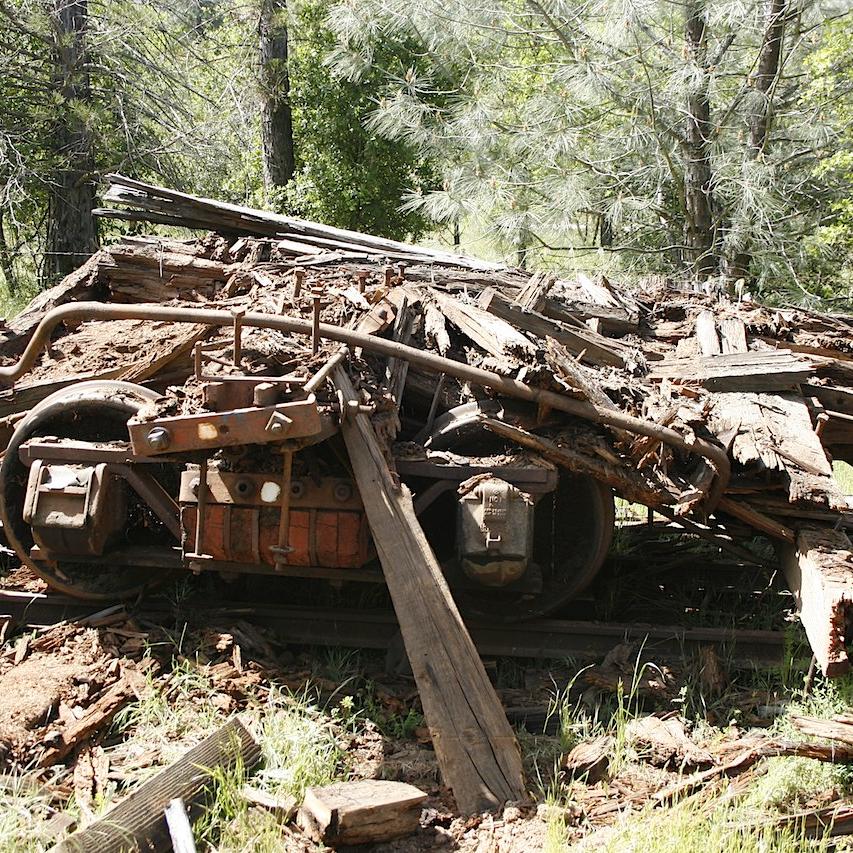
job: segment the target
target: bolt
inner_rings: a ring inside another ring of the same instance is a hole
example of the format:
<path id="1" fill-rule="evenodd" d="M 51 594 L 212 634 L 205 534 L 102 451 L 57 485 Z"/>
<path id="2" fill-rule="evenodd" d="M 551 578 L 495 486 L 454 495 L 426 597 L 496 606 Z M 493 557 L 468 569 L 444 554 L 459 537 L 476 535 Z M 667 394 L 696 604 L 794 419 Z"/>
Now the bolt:
<path id="1" fill-rule="evenodd" d="M 272 433 L 278 433 L 282 431 L 283 427 L 281 423 L 275 422 L 269 425 L 268 430 Z"/>
<path id="2" fill-rule="evenodd" d="M 352 497 L 352 486 L 347 483 L 336 483 L 333 490 L 334 499 L 340 502 L 344 502 L 348 500 Z"/>
<path id="3" fill-rule="evenodd" d="M 306 273 L 304 269 L 295 269 L 294 272 L 293 299 L 299 297 L 305 278 Z"/>
<path id="4" fill-rule="evenodd" d="M 169 431 L 162 427 L 155 427 L 149 431 L 146 439 L 147 443 L 151 450 L 157 452 L 161 452 L 167 450 L 171 443 L 171 437 Z"/>
<path id="5" fill-rule="evenodd" d="M 360 270 L 355 273 L 355 279 L 357 283 L 358 291 L 360 294 L 365 292 L 367 278 L 369 277 L 370 273 L 366 270 Z"/>
<path id="6" fill-rule="evenodd" d="M 319 351 L 320 337 L 319 331 L 320 321 L 320 314 L 322 306 L 321 298 L 323 293 L 322 289 L 314 288 L 311 295 L 312 301 L 312 351 L 314 355 Z"/>

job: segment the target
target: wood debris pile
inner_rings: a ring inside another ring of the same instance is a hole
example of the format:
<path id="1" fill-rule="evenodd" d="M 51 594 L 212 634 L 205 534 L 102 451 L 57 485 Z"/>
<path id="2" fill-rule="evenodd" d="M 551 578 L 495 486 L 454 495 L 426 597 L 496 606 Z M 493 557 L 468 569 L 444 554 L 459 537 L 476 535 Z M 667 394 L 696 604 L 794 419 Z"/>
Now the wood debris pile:
<path id="1" fill-rule="evenodd" d="M 397 358 L 350 346 L 350 375 L 391 460 L 443 462 L 427 440 L 444 411 L 471 403 L 477 423 L 504 440 L 509 456 L 523 451 L 541 463 L 594 477 L 625 499 L 656 509 L 723 548 L 743 553 L 738 545 L 759 531 L 786 549 L 787 573 L 820 663 L 829 674 L 848 669 L 844 635 L 853 604 L 853 553 L 845 532 L 853 516 L 832 475 L 831 459 L 853 460 L 853 319 L 675 289 L 663 280 L 632 292 L 602 277 L 565 277 L 525 271 L 193 197 L 112 175 L 106 200 L 122 208 L 99 211 L 105 216 L 211 230 L 202 240 L 129 237 L 96 253 L 83 267 L 37 299 L 5 327 L 0 354 L 13 363 L 48 309 L 83 300 L 129 305 L 153 303 L 171 308 L 209 308 L 231 312 L 237 324 L 245 313 L 292 317 L 376 336 L 420 351 L 420 362 L 403 350 Z M 0 392 L 0 415 L 9 426 L 35 403 L 72 380 L 118 378 L 145 383 L 167 394 L 157 413 L 192 414 L 207 404 L 197 388 L 201 352 L 207 380 L 233 375 L 231 327 L 114 318 L 109 323 L 68 321 L 14 388 Z M 241 371 L 306 380 L 333 362 L 342 344 L 328 337 L 246 325 L 242 330 Z M 332 412 L 336 404 L 334 392 L 320 382 L 316 396 Z"/>

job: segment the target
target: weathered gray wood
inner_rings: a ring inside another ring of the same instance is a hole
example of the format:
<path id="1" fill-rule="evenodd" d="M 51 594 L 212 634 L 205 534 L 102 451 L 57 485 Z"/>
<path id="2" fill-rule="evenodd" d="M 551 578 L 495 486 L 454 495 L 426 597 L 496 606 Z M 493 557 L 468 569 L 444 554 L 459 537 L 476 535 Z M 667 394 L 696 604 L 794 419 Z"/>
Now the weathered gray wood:
<path id="1" fill-rule="evenodd" d="M 536 346 L 514 327 L 501 318 L 491 314 L 479 307 L 439 293 L 435 292 L 431 295 L 447 319 L 485 351 L 501 359 L 534 361 L 536 354 Z"/>
<path id="2" fill-rule="evenodd" d="M 787 476 L 789 502 L 807 501 L 837 509 L 844 509 L 845 501 L 832 475 L 832 469 L 819 438 L 812 428 L 811 418 L 805 400 L 797 393 L 770 394 L 720 393 L 714 395 L 711 426 L 717 434 L 732 433 L 731 456 L 744 466 L 755 466 L 758 471 L 766 469 L 783 471 Z"/>
<path id="3" fill-rule="evenodd" d="M 232 767 L 239 762 L 247 769 L 254 768 L 260 757 L 260 747 L 241 723 L 235 717 L 187 753 L 175 763 L 142 785 L 105 814 L 102 818 L 70 836 L 52 849 L 52 853 L 123 853 L 128 850 L 166 851 L 171 849 L 171 841 L 164 813 L 169 801 L 178 797 L 189 803 L 198 796 L 209 781 L 211 769 L 219 766 Z"/>
<path id="4" fill-rule="evenodd" d="M 581 361 L 592 364 L 625 367 L 625 361 L 619 351 L 620 345 L 591 331 L 568 326 L 549 319 L 534 311 L 526 310 L 509 302 L 493 288 L 486 288 L 481 294 L 478 301 L 479 306 L 488 312 L 510 323 L 517 328 L 530 332 L 541 338 L 550 337 L 564 346 L 574 354 L 582 354 Z"/>
<path id="5" fill-rule="evenodd" d="M 742 319 L 735 317 L 730 317 L 722 320 L 719 325 L 719 329 L 722 348 L 722 353 L 726 354 L 739 352 L 743 353 L 748 351 L 745 325 Z"/>
<path id="6" fill-rule="evenodd" d="M 786 546 L 783 555 L 783 564 L 787 581 L 796 601 L 799 616 L 818 664 L 826 677 L 842 676 L 850 670 L 850 662 L 845 644 L 847 627 L 853 614 L 853 554 L 850 540 L 842 530 L 807 528 L 799 532 L 796 546 Z"/>
<path id="7" fill-rule="evenodd" d="M 676 382 L 698 383 L 713 391 L 773 391 L 791 389 L 815 374 L 815 366 L 786 350 L 767 351 L 723 354 L 690 358 L 667 358 L 654 364 L 649 374 L 650 379 L 669 379 Z"/>
<path id="8" fill-rule="evenodd" d="M 534 308 L 540 313 L 549 318 L 562 322 L 569 323 L 594 319 L 599 320 L 601 325 L 600 331 L 605 333 L 618 335 L 636 331 L 639 324 L 639 319 L 623 308 L 598 305 L 592 303 L 568 301 L 552 297 L 547 297 Z"/>
<path id="9" fill-rule="evenodd" d="M 706 310 L 701 312 L 696 318 L 695 325 L 695 332 L 698 343 L 699 352 L 704 356 L 713 356 L 721 354 L 721 347 L 719 338 L 717 334 L 715 319 L 713 312 Z"/>
<path id="10" fill-rule="evenodd" d="M 309 837 L 324 844 L 334 846 L 377 843 L 402 837 L 415 831 L 418 827 L 422 804 L 427 798 L 426 794 L 412 785 L 394 781 L 362 780 L 308 788 L 297 817 L 297 823 Z"/>
<path id="11" fill-rule="evenodd" d="M 469 814 L 492 808 L 506 801 L 522 799 L 524 791 L 519 747 L 472 641 L 451 596 L 440 567 L 416 517 L 408 487 L 395 484 L 381 446 L 366 414 L 350 414 L 340 425 L 394 606 L 445 783 L 451 787 L 460 810 Z M 346 371 L 338 366 L 332 380 L 347 402 L 358 398 Z"/>
<path id="12" fill-rule="evenodd" d="M 406 253 L 428 261 L 453 265 L 474 270 L 499 270 L 501 265 L 438 250 L 421 247 L 273 213 L 194 196 L 134 180 L 117 174 L 106 175 L 110 188 L 104 197 L 104 202 L 118 202 L 129 206 L 158 213 L 186 215 L 192 220 L 206 223 L 213 230 L 229 230 L 246 234 L 294 236 L 304 238 L 322 245 L 321 240 L 334 241 L 380 253 Z"/>

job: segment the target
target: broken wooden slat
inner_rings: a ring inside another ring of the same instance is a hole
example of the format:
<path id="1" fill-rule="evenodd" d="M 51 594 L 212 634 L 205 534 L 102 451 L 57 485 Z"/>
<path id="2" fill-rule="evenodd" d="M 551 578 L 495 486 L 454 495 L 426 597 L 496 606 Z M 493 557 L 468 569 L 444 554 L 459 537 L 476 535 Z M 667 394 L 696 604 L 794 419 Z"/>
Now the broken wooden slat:
<path id="1" fill-rule="evenodd" d="M 794 531 L 790 528 L 756 510 L 745 503 L 724 496 L 718 502 L 717 509 L 735 517 L 754 528 L 771 536 L 793 544 L 796 538 Z"/>
<path id="2" fill-rule="evenodd" d="M 738 353 L 744 353 L 748 351 L 746 336 L 746 329 L 743 320 L 738 317 L 729 317 L 720 321 L 719 328 L 722 352 L 723 354 Z"/>
<path id="3" fill-rule="evenodd" d="M 353 845 L 384 842 L 410 834 L 418 828 L 422 804 L 427 798 L 426 794 L 414 786 L 400 782 L 369 779 L 308 788 L 297 817 L 297 823 L 310 838 L 329 846 Z"/>
<path id="4" fill-rule="evenodd" d="M 547 318 L 533 311 L 524 310 L 508 301 L 492 287 L 485 289 L 481 294 L 478 301 L 479 306 L 488 312 L 510 323 L 517 328 L 531 333 L 541 338 L 550 337 L 564 346 L 575 355 L 583 354 L 580 360 L 587 363 L 601 365 L 625 366 L 625 361 L 619 351 L 621 345 L 589 330 L 583 330 L 576 327 L 572 328 Z"/>
<path id="5" fill-rule="evenodd" d="M 166 851 L 171 849 L 171 840 L 164 810 L 172 799 L 180 798 L 187 803 L 192 802 L 201 792 L 210 779 L 211 769 L 218 767 L 232 768 L 239 764 L 248 770 L 252 769 L 260 758 L 260 747 L 241 723 L 235 717 L 187 753 L 175 763 L 144 783 L 97 821 L 70 836 L 55 847 L 51 853 L 121 853 L 129 849 L 141 849 L 153 851 Z"/>
<path id="6" fill-rule="evenodd" d="M 701 356 L 689 359 L 669 357 L 655 363 L 649 374 L 649 378 L 655 380 L 669 379 L 674 382 L 684 382 L 700 384 L 712 391 L 773 391 L 790 389 L 805 381 L 815 373 L 815 366 L 785 350 L 738 352 L 721 355 Z"/>
<path id="7" fill-rule="evenodd" d="M 695 323 L 695 332 L 698 344 L 698 348 L 701 355 L 707 357 L 721 354 L 721 345 L 717 332 L 715 320 L 713 312 L 706 310 L 701 312 L 696 318 Z"/>
<path id="8" fill-rule="evenodd" d="M 447 319 L 482 349 L 500 359 L 523 360 L 535 361 L 536 351 L 534 344 L 515 328 L 504 320 L 476 306 L 465 303 L 460 300 L 435 292 L 432 296 Z"/>
<path id="9" fill-rule="evenodd" d="M 540 270 L 532 275 L 516 295 L 515 304 L 525 310 L 538 310 L 555 281 L 555 276 Z"/>
<path id="10" fill-rule="evenodd" d="M 102 692 L 93 703 L 88 706 L 81 717 L 64 728 L 59 732 L 56 743 L 45 750 L 40 757 L 38 763 L 38 767 L 48 767 L 60 761 L 68 755 L 86 739 L 109 725 L 119 710 L 135 699 L 146 681 L 142 673 L 128 666 L 124 668 L 120 679 Z"/>
<path id="11" fill-rule="evenodd" d="M 786 719 L 792 723 L 797 730 L 808 736 L 838 741 L 853 747 L 853 715 L 847 714 L 837 715 L 830 719 L 815 718 L 793 714 L 787 714 Z"/>
<path id="12" fill-rule="evenodd" d="M 594 319 L 600 322 L 600 333 L 619 335 L 637 331 L 639 323 L 638 317 L 630 313 L 624 308 L 603 306 L 584 302 L 577 302 L 551 297 L 546 297 L 533 309 L 551 319 L 570 324 L 574 322 Z"/>
<path id="13" fill-rule="evenodd" d="M 832 477 L 832 469 L 819 438 L 813 429 L 807 404 L 803 397 L 796 393 L 774 394 L 742 394 L 727 392 L 713 395 L 712 427 L 719 436 L 732 430 L 734 435 L 730 453 L 735 460 L 745 466 L 755 465 L 760 472 L 766 469 L 783 471 L 787 476 L 789 502 L 808 501 L 839 509 L 844 507 L 845 501 Z"/>
<path id="14" fill-rule="evenodd" d="M 687 737 L 684 722 L 676 717 L 661 718 L 656 715 L 637 717 L 626 725 L 626 736 L 643 759 L 656 766 L 663 767 L 669 766 L 678 768 L 693 767 L 713 764 L 713 758 L 706 750 L 702 749 Z"/>
<path id="15" fill-rule="evenodd" d="M 789 546 L 783 554 L 783 564 L 789 587 L 794 595 L 799 616 L 818 664 L 826 677 L 834 677 L 850 671 L 850 662 L 845 643 L 848 622 L 853 615 L 853 555 L 850 541 L 842 530 L 807 528 L 799 531 L 796 547 Z"/>
<path id="16" fill-rule="evenodd" d="M 393 481 L 385 456 L 367 415 L 357 413 L 343 420 L 341 429 L 394 606 L 445 782 L 452 789 L 460 810 L 473 814 L 523 797 L 522 766 L 517 742 L 448 588 L 442 571 L 415 515 L 409 490 Z M 355 390 L 346 372 L 338 366 L 333 381 L 345 401 L 357 399 Z"/>

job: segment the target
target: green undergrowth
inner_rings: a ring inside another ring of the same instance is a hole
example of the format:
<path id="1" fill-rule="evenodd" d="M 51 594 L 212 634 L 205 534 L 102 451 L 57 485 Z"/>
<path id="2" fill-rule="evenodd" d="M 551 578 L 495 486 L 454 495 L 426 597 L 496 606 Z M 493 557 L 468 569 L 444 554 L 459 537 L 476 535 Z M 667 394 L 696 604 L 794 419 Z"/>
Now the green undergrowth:
<path id="1" fill-rule="evenodd" d="M 580 844 L 578 849 L 594 849 L 603 853 L 710 853 L 822 853 L 831 849 L 828 833 L 813 841 L 800 823 L 781 827 L 767 820 L 762 814 L 728 803 L 722 797 L 717 800 L 691 798 L 668 808 L 647 807 L 642 813 L 629 815 L 598 844 Z"/>
<path id="2" fill-rule="evenodd" d="M 539 776 L 540 797 L 551 807 L 546 812 L 546 851 L 579 850 L 719 853 L 802 853 L 850 847 L 830 847 L 828 836 L 811 838 L 794 816 L 803 811 L 853 799 L 853 766 L 786 756 L 763 761 L 755 779 L 736 795 L 707 791 L 665 808 L 656 803 L 612 827 L 595 831 L 575 847 L 568 844 L 573 832 L 566 817 L 583 811 L 575 802 L 576 789 L 585 780 L 562 782 L 557 773 L 557 757 L 580 743 L 604 734 L 611 738 L 609 779 L 642 767 L 642 758 L 633 748 L 629 735 L 630 721 L 652 710 L 642 696 L 641 681 L 654 664 L 642 663 L 639 653 L 632 673 L 613 695 L 590 705 L 587 696 L 576 689 L 583 671 L 554 696 L 551 712 L 559 721 L 559 751 L 550 755 L 540 748 L 540 769 L 547 770 L 547 761 L 552 761 L 551 772 Z M 789 714 L 829 718 L 853 708 L 853 677 L 828 680 L 817 677 L 809 693 L 804 690 L 804 662 L 792 656 L 799 643 L 792 639 L 788 665 L 775 670 L 728 670 L 731 679 L 722 695 L 704 697 L 698 672 L 691 682 L 689 668 L 683 674 L 688 684 L 667 707 L 681 712 L 697 745 L 737 736 L 749 728 L 746 707 L 777 715 L 765 733 L 790 741 L 806 740 L 794 725 Z"/>

